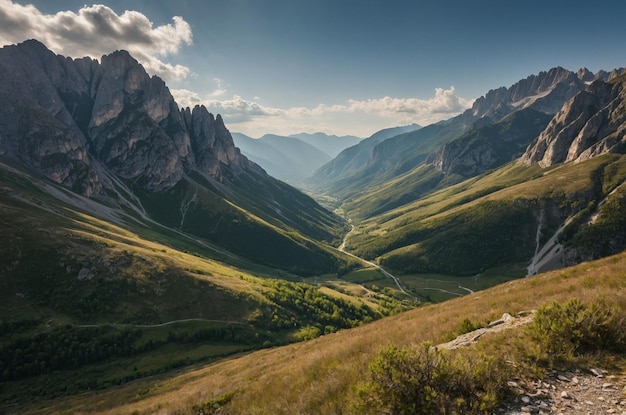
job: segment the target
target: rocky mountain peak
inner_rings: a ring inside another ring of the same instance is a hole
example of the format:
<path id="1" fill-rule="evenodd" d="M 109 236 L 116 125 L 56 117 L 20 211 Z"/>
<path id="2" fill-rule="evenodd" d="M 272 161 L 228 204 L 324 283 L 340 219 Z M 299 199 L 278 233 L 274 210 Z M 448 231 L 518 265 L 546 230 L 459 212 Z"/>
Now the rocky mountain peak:
<path id="1" fill-rule="evenodd" d="M 16 159 L 55 181 L 86 195 L 103 192 L 102 183 L 94 163 L 100 164 L 118 177 L 135 183 L 150 191 L 163 191 L 177 184 L 188 169 L 200 168 L 204 173 L 221 178 L 226 172 L 237 174 L 246 169 L 262 170 L 245 159 L 235 147 L 221 117 L 214 118 L 204 107 L 197 107 L 192 111 L 180 111 L 163 80 L 148 75 L 141 64 L 125 51 L 117 51 L 102 57 L 100 63 L 89 58 L 75 60 L 54 54 L 38 41 L 33 40 L 0 49 L 0 98 L 4 104 L 0 110 L 0 154 Z"/>
<path id="2" fill-rule="evenodd" d="M 576 74 L 561 67 L 556 67 L 547 71 L 543 71 L 536 75 L 532 75 L 507 88 L 502 87 L 488 92 L 485 96 L 478 98 L 470 111 L 474 118 L 490 117 L 496 120 L 501 118 L 516 110 L 531 107 L 545 113 L 554 114 L 560 109 L 563 103 L 584 88 L 585 84 Z"/>
<path id="3" fill-rule="evenodd" d="M 577 71 L 577 75 L 580 80 L 584 82 L 590 82 L 594 80 L 595 76 L 592 72 L 585 67 L 583 67 Z"/>
<path id="4" fill-rule="evenodd" d="M 561 110 L 550 122 L 544 131 L 530 144 L 522 158 L 526 164 L 537 163 L 543 168 L 558 163 L 574 161 L 582 161 L 597 155 L 613 152 L 624 152 L 626 148 L 626 81 L 609 83 L 599 80 L 594 82 L 581 92 L 565 103 Z"/>
<path id="5" fill-rule="evenodd" d="M 226 171 L 237 174 L 246 169 L 251 169 L 258 173 L 264 171 L 259 167 L 246 159 L 235 146 L 231 135 L 225 125 L 221 115 L 213 116 L 204 106 L 196 105 L 192 110 L 188 107 L 181 111 L 190 139 L 191 146 L 193 150 L 195 166 L 202 172 L 222 180 Z"/>

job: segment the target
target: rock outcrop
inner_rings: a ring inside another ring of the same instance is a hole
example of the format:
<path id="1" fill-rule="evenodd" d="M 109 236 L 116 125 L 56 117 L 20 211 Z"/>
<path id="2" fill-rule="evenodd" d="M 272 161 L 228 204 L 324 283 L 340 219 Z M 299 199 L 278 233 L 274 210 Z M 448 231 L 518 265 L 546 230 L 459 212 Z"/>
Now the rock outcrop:
<path id="1" fill-rule="evenodd" d="M 471 177 L 509 162 L 513 159 L 520 156 L 528 145 L 545 127 L 550 119 L 549 115 L 532 108 L 526 108 L 515 112 L 496 123 L 473 129 L 455 140 L 443 145 L 439 151 L 433 156 L 434 160 L 432 164 L 446 175 L 454 174 L 464 178 Z"/>
<path id="2" fill-rule="evenodd" d="M 616 152 L 623 153 L 626 149 L 626 81 L 621 77 L 614 77 L 613 81 L 607 82 L 600 80 L 594 82 L 566 103 L 561 110 L 550 122 L 544 131 L 530 144 L 522 157 L 522 161 L 527 164 L 537 163 L 544 168 L 557 163 L 582 161 L 601 154 Z"/>
<path id="3" fill-rule="evenodd" d="M 104 193 L 107 181 L 101 176 L 97 164 L 120 178 L 134 183 L 151 192 L 159 192 L 172 188 L 188 171 L 197 170 L 218 180 L 237 175 L 248 169 L 263 175 L 263 170 L 240 154 L 220 116 L 216 118 L 203 107 L 180 110 L 163 81 L 156 76 L 150 77 L 141 65 L 125 51 L 118 51 L 102 57 L 101 62 L 86 58 L 76 60 L 55 55 L 38 41 L 30 40 L 18 45 L 0 49 L 0 95 L 3 105 L 0 109 L 0 155 L 23 164 L 58 183 L 86 196 Z"/>

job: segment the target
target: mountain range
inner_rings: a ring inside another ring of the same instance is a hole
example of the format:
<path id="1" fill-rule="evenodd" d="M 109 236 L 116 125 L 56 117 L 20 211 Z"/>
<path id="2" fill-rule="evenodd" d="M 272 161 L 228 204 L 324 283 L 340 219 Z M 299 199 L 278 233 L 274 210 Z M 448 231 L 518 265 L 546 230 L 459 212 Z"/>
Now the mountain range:
<path id="1" fill-rule="evenodd" d="M 276 413 L 286 408 L 279 395 L 298 397 L 297 409 L 309 413 L 348 413 L 350 404 L 345 398 L 368 363 L 373 347 L 384 341 L 428 340 L 426 326 L 436 327 L 436 341 L 447 338 L 460 314 L 487 321 L 512 307 L 536 307 L 541 299 L 563 299 L 569 291 L 594 286 L 603 294 L 623 285 L 615 276 L 623 267 L 626 242 L 626 72 L 552 69 L 486 93 L 461 115 L 427 126 L 412 125 L 382 130 L 367 138 L 299 134 L 288 137 L 269 135 L 257 139 L 230 133 L 221 116 L 209 113 L 205 107 L 179 108 L 162 79 L 152 76 L 124 50 L 95 59 L 57 56 L 36 39 L 0 49 L 0 291 L 0 394 L 4 409 L 31 412 L 38 397 L 44 414 L 52 397 L 76 395 L 61 404 L 82 410 L 82 394 L 158 374 L 165 379 L 173 368 L 220 359 L 202 374 L 203 379 L 225 378 L 184 399 L 185 410 L 171 402 L 158 404 L 183 413 L 211 413 L 229 405 L 235 414 L 252 401 L 261 413 Z M 158 388 L 132 388 L 125 402 L 152 402 Z M 356 327 L 384 317 L 389 320 L 315 340 L 302 346 L 275 347 Z M 537 279 L 512 280 L 615 255 Z M 320 396 L 292 388 L 324 383 Z M 423 305 L 469 294 L 451 302 L 453 309 Z M 359 367 L 359 375 L 340 363 L 342 357 Z M 274 393 L 263 400 L 264 387 L 271 383 Z M 506 281 L 483 296 L 476 292 Z M 542 297 L 527 295 L 540 285 Z M 234 354 L 273 347 L 241 357 Z M 239 376 L 251 372 L 256 380 Z"/>
<path id="2" fill-rule="evenodd" d="M 328 193 L 340 201 L 354 197 L 359 193 L 366 193 L 383 182 L 397 177 L 422 164 L 437 164 L 439 168 L 463 164 L 477 173 L 496 167 L 521 155 L 525 148 L 547 124 L 549 116 L 556 114 L 567 100 L 586 88 L 591 79 L 607 80 L 624 71 L 619 69 L 611 73 L 599 72 L 596 76 L 585 70 L 575 73 L 559 67 L 529 77 L 508 88 L 502 87 L 491 91 L 476 100 L 471 108 L 458 116 L 406 134 L 397 134 L 374 144 L 361 142 L 362 149 L 358 158 L 352 157 L 356 150 L 345 150 L 332 162 L 318 170 L 308 182 L 318 191 Z M 508 139 L 510 150 L 499 155 L 487 154 L 478 145 L 477 137 L 483 133 L 489 134 L 488 129 L 481 132 L 480 128 L 504 121 L 500 128 L 504 127 L 505 117 L 526 109 L 523 123 L 517 123 L 516 131 L 511 133 L 516 137 L 515 143 Z M 412 191 L 413 198 L 418 197 L 422 191 Z M 465 148 L 462 158 L 457 153 L 461 147 Z M 527 126 L 529 131 L 519 130 Z M 469 142 L 473 142 L 472 147 L 468 147 Z M 449 179 L 443 184 L 450 184 Z M 342 174 L 331 174 L 338 171 Z M 465 174 L 460 177 L 469 177 Z"/>
<path id="3" fill-rule="evenodd" d="M 322 133 L 310 134 L 298 134 L 287 137 L 270 134 L 265 135 L 257 139 L 252 138 L 240 133 L 232 133 L 233 139 L 235 144 L 245 156 L 261 166 L 272 176 L 293 185 L 298 184 L 305 178 L 310 176 L 316 169 L 330 161 L 342 150 L 359 142 L 360 138 L 353 136 L 330 136 Z"/>
<path id="4" fill-rule="evenodd" d="M 521 276 L 621 251 L 625 246 L 620 235 L 624 228 L 621 210 L 614 205 L 622 203 L 624 124 L 623 69 L 594 75 L 587 71 L 571 72 L 559 67 L 523 80 L 511 87 L 491 91 L 474 103 L 473 107 L 457 117 L 382 141 L 371 150 L 369 158 L 346 177 L 325 183 L 325 195 L 336 200 L 358 225 L 347 245 L 352 252 L 377 261 L 401 274 L 424 273 L 479 275 L 506 266 L 510 273 Z"/>

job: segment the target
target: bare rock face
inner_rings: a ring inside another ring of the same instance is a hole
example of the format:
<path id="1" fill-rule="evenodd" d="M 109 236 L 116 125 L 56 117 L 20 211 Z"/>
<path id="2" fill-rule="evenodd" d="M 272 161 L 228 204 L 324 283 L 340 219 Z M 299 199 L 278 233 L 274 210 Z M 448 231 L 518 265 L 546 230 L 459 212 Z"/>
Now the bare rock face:
<path id="1" fill-rule="evenodd" d="M 477 117 L 490 117 L 494 119 L 498 119 L 514 111 L 530 107 L 545 113 L 553 114 L 559 111 L 564 102 L 586 87 L 585 82 L 581 77 L 586 78 L 586 72 L 575 73 L 560 67 L 556 67 L 536 75 L 532 75 L 516 83 L 508 89 L 504 87 L 489 91 L 485 96 L 478 98 L 471 109 L 471 113 Z"/>
<path id="2" fill-rule="evenodd" d="M 626 148 L 626 94 L 624 81 L 609 83 L 599 80 L 567 102 L 562 109 L 550 122 L 545 130 L 531 143 L 522 157 L 522 161 L 528 164 L 537 163 L 544 168 L 553 164 L 573 161 L 578 162 L 599 155 L 612 152 L 623 152 Z"/>
<path id="3" fill-rule="evenodd" d="M 150 77 L 141 65 L 124 50 L 102 57 L 101 63 L 88 58 L 75 60 L 55 55 L 39 42 L 32 40 L 16 46 L 3 47 L 0 51 L 0 98 L 4 104 L 0 107 L 0 155 L 20 162 L 60 184 L 87 196 L 104 192 L 103 187 L 108 181 L 100 177 L 94 163 L 100 164 L 118 177 L 132 182 L 149 191 L 158 192 L 166 190 L 178 183 L 186 172 L 196 168 L 213 177 L 222 178 L 225 174 L 236 175 L 248 169 L 265 174 L 260 168 L 240 154 L 220 116 L 216 119 L 203 107 L 180 111 L 164 82 L 159 77 Z"/>
<path id="4" fill-rule="evenodd" d="M 102 188 L 98 177 L 92 168 L 92 164 L 88 154 L 88 143 L 72 116 L 71 110 L 66 107 L 61 95 L 72 88 L 77 96 L 88 93 L 89 86 L 78 70 L 73 71 L 64 59 L 59 59 L 38 42 L 28 41 L 18 47 L 13 45 L 0 49 L 0 100 L 4 103 L 0 108 L 0 155 L 16 160 L 57 182 L 75 191 L 88 195 L 101 192 Z M 61 87 L 57 90 L 50 79 L 55 79 Z M 80 69 L 88 69 L 91 65 L 85 61 Z"/>
<path id="5" fill-rule="evenodd" d="M 507 116 L 499 122 L 471 130 L 457 139 L 445 144 L 435 155 L 433 165 L 445 174 L 454 174 L 464 177 L 471 177 L 490 169 L 504 164 L 521 155 L 529 144 L 546 126 L 550 119 L 549 115 L 532 108 L 525 108 Z"/>
<path id="6" fill-rule="evenodd" d="M 198 170 L 218 179 L 223 179 L 225 173 L 238 174 L 245 170 L 250 170 L 264 174 L 261 168 L 241 155 L 239 149 L 235 147 L 231 134 L 225 126 L 221 116 L 214 117 L 204 106 L 195 106 L 192 111 L 189 107 L 181 111 L 189 136 L 194 157 L 193 161 Z"/>
<path id="7" fill-rule="evenodd" d="M 104 73 L 95 93 L 92 115 L 88 128 L 88 134 L 94 155 L 123 179 L 131 180 L 152 191 L 160 191 L 170 188 L 180 180 L 184 173 L 184 159 L 190 150 L 189 141 L 175 103 L 163 81 L 156 77 L 150 78 L 141 65 L 125 51 L 119 51 L 103 57 L 101 66 Z"/>

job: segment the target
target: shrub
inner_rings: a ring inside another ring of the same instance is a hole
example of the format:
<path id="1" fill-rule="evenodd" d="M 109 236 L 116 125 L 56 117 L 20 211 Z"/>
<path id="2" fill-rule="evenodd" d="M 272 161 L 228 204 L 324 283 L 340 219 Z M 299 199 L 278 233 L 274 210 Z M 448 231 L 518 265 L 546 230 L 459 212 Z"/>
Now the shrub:
<path id="1" fill-rule="evenodd" d="M 506 381 L 509 375 L 509 368 L 502 362 L 485 356 L 478 359 L 466 359 L 461 353 L 452 358 L 428 343 L 424 343 L 419 346 L 399 348 L 391 345 L 381 349 L 369 369 L 369 380 L 358 388 L 359 411 L 366 413 L 386 413 L 395 415 L 445 413 L 480 413 L 495 408 L 504 398 L 507 392 Z"/>
<path id="2" fill-rule="evenodd" d="M 614 352 L 618 353 L 626 351 L 626 314 L 622 311 L 604 301 L 585 304 L 576 298 L 564 304 L 554 302 L 541 308 L 537 312 L 533 322 L 528 329 L 531 337 L 537 346 L 534 358 L 539 364 L 551 366 L 555 364 L 573 362 L 577 357 L 602 352 Z"/>

